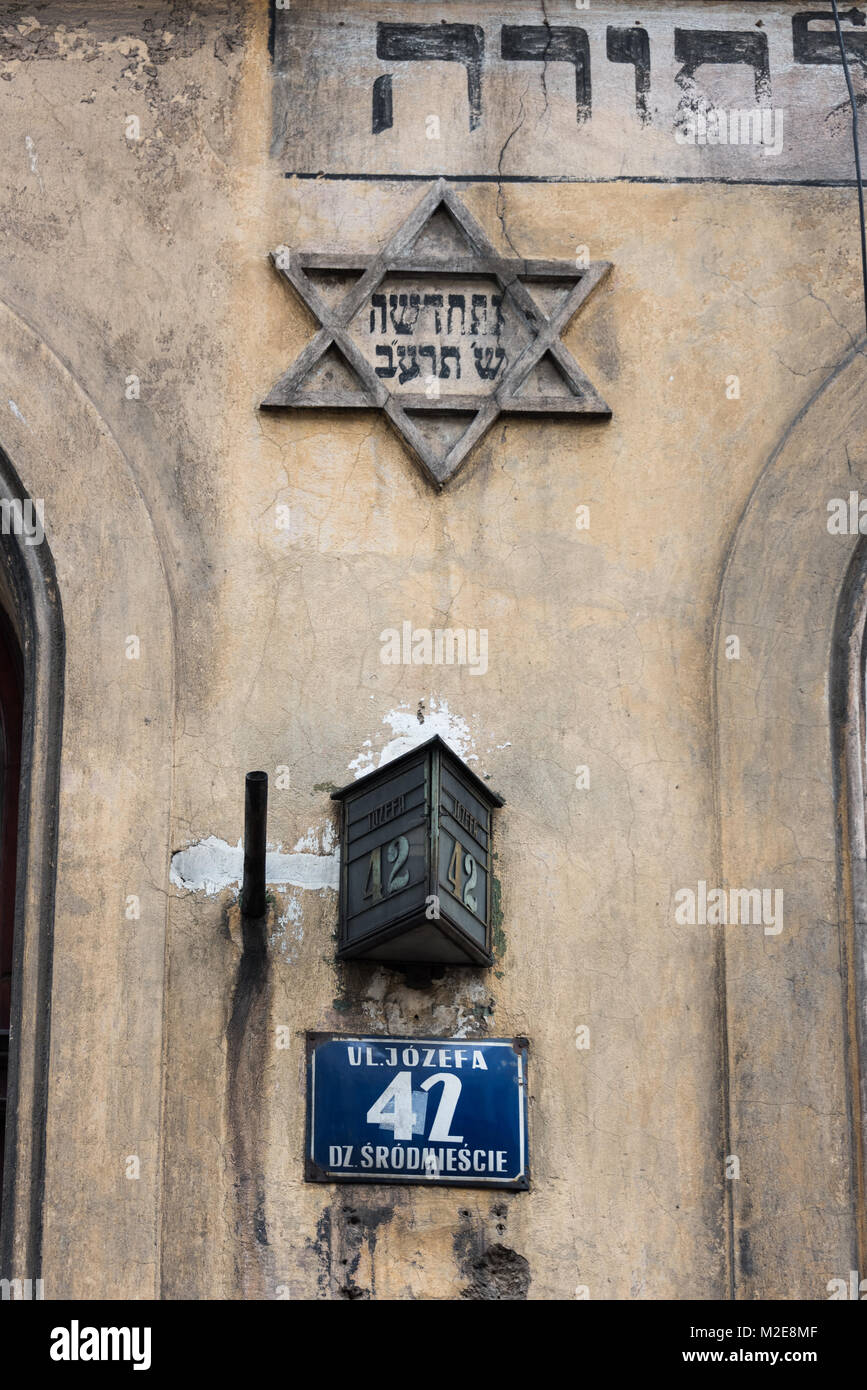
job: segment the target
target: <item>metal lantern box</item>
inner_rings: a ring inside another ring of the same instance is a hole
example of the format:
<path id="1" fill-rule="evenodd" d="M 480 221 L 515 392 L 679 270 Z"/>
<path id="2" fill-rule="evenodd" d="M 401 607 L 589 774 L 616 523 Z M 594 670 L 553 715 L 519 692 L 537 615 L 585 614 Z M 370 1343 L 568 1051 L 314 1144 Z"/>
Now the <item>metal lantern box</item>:
<path id="1" fill-rule="evenodd" d="M 339 957 L 411 963 L 491 965 L 491 811 L 504 803 L 437 735 L 332 795 L 342 806 Z"/>

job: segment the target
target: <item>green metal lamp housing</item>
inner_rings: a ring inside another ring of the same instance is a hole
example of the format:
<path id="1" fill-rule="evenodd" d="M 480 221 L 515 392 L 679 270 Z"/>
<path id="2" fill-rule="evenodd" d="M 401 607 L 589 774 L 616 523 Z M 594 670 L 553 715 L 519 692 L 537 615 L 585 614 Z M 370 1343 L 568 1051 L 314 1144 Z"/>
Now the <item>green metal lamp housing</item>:
<path id="1" fill-rule="evenodd" d="M 491 812 L 505 803 L 437 735 L 331 795 L 342 804 L 339 959 L 360 958 L 411 964 L 491 965 Z"/>

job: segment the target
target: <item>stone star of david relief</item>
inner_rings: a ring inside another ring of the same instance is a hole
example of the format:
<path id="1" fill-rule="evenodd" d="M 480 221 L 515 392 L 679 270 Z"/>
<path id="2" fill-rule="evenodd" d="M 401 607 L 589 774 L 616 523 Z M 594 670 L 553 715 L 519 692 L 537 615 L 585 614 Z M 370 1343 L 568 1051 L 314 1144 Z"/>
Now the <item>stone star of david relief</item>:
<path id="1" fill-rule="evenodd" d="M 279 248 L 270 257 L 322 325 L 292 366 L 280 377 L 262 403 L 263 408 L 383 409 L 433 485 L 440 489 L 457 473 L 470 451 L 503 412 L 537 415 L 610 417 L 610 409 L 560 340 L 560 334 L 611 268 L 610 262 L 592 262 L 583 269 L 570 261 L 502 257 L 445 181 L 440 179 L 381 250 L 369 256 L 341 256 Z"/>

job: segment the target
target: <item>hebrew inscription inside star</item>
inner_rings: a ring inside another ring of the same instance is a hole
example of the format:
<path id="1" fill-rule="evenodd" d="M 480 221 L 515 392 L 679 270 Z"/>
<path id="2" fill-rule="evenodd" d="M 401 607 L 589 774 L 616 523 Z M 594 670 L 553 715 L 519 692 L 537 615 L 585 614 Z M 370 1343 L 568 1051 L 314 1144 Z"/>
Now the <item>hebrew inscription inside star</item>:
<path id="1" fill-rule="evenodd" d="M 291 367 L 278 379 L 261 405 L 268 409 L 382 409 L 433 485 L 440 489 L 456 474 L 474 447 L 502 412 L 542 415 L 609 417 L 611 411 L 560 339 L 562 331 L 611 269 L 609 262 L 581 262 L 502 257 L 445 181 L 439 180 L 382 249 L 367 256 L 314 253 L 279 247 L 271 260 L 309 307 L 322 326 Z"/>

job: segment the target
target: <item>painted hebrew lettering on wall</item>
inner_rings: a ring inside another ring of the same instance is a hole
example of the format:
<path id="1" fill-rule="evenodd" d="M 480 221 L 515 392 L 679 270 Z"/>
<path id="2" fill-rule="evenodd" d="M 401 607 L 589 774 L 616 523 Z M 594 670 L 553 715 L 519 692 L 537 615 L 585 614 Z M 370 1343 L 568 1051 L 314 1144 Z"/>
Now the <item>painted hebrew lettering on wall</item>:
<path id="1" fill-rule="evenodd" d="M 713 30 L 693 30 L 674 28 L 674 45 L 675 57 L 682 65 L 674 80 L 688 93 L 696 89 L 695 73 L 702 65 L 729 64 L 745 65 L 752 69 L 755 100 L 760 103 L 768 101 L 771 95 L 771 84 L 767 36 L 761 32 L 748 32 Z"/>
<path id="2" fill-rule="evenodd" d="M 591 88 L 590 55 L 587 34 L 583 28 L 542 25 L 503 25 L 501 32 L 501 56 L 508 61 L 565 62 L 574 65 L 576 92 L 576 118 L 579 124 L 590 118 L 592 105 Z"/>
<path id="3" fill-rule="evenodd" d="M 481 122 L 482 100 L 482 65 L 484 54 L 484 33 L 480 25 L 460 24 L 433 24 L 377 23 L 376 56 L 386 61 L 403 62 L 458 62 L 466 67 L 470 130 L 474 130 Z M 383 74 L 375 80 L 373 95 L 373 133 L 377 134 L 391 127 L 393 120 L 392 74 Z"/>
<path id="4" fill-rule="evenodd" d="M 796 14 L 792 21 L 794 58 L 796 62 L 806 64 L 841 64 L 841 57 L 835 28 L 831 27 L 819 30 L 810 26 L 816 21 L 821 21 L 827 26 L 834 16 L 828 11 L 813 10 Z M 847 56 L 867 66 L 867 32 L 855 33 L 848 29 L 849 24 L 865 29 L 867 18 L 864 13 L 853 7 L 847 12 L 840 12 L 841 30 Z"/>
<path id="5" fill-rule="evenodd" d="M 778 0 L 761 7 L 739 0 L 723 6 L 706 0 L 649 0 L 631 24 L 617 0 L 594 0 L 573 24 L 566 6 L 533 23 L 518 0 L 478 9 L 473 23 L 459 0 L 425 0 L 424 23 L 411 22 L 405 1 L 359 0 L 350 9 L 334 0 L 308 0 L 317 22 L 305 19 L 297 7 L 275 11 L 272 151 L 287 176 L 398 176 L 575 181 L 590 178 L 701 178 L 772 182 L 854 181 L 851 142 L 842 122 L 828 119 L 847 99 L 831 11 L 808 6 L 800 10 Z M 846 49 L 857 69 L 867 73 L 867 0 L 840 11 Z M 304 76 L 313 67 L 344 72 L 340 102 L 323 108 Z M 683 140 L 684 126 L 715 111 L 707 139 Z M 760 114 L 775 111 L 772 127 Z"/>
<path id="6" fill-rule="evenodd" d="M 637 25 L 629 28 L 609 26 L 606 32 L 606 56 L 611 63 L 631 63 L 635 69 L 635 101 L 636 111 L 642 123 L 646 124 L 650 119 L 649 103 L 650 87 L 650 44 L 647 30 Z"/>

